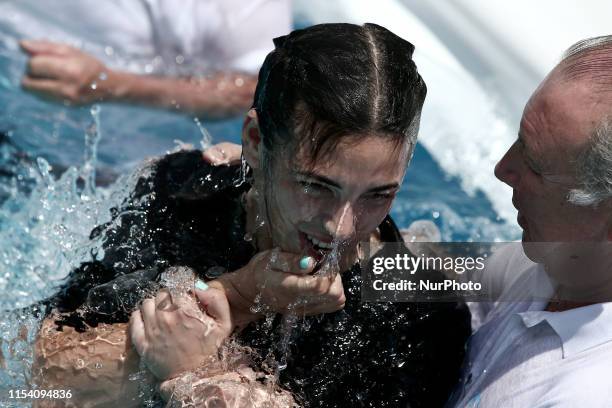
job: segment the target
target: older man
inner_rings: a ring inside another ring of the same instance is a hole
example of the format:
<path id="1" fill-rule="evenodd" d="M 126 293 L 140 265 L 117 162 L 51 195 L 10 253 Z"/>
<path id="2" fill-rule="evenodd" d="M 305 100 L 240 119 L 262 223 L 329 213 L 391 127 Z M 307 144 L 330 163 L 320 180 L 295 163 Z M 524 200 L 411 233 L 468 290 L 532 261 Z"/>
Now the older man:
<path id="1" fill-rule="evenodd" d="M 499 276 L 512 276 L 502 295 L 507 302 L 498 302 L 486 316 L 484 323 L 471 339 L 460 385 L 449 402 L 449 406 L 468 407 L 606 407 L 612 405 L 612 393 L 608 378 L 612 359 L 612 285 L 608 276 L 611 269 L 610 244 L 612 240 L 612 95 L 612 35 L 582 41 L 571 47 L 562 60 L 545 79 L 526 105 L 521 122 L 518 139 L 497 165 L 495 173 L 498 178 L 513 188 L 513 202 L 518 210 L 518 222 L 523 230 L 523 245 L 506 249 L 491 262 Z"/>

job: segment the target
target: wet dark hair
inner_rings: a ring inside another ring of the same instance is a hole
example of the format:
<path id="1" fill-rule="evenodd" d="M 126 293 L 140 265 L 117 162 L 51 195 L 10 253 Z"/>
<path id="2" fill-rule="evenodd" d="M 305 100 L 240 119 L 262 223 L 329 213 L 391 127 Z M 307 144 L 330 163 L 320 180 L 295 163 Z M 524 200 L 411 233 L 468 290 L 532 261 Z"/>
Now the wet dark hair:
<path id="1" fill-rule="evenodd" d="M 310 159 L 314 161 L 321 153 L 330 152 L 347 134 L 357 138 L 371 134 L 389 137 L 399 143 L 409 141 L 414 149 L 422 107 L 426 93 L 426 86 L 418 72 L 412 57 L 415 46 L 382 27 L 374 24 L 357 25 L 349 24 L 321 24 L 298 30 L 274 40 L 275 48 L 266 58 L 260 71 L 253 106 L 257 112 L 264 150 L 269 153 L 281 147 L 308 145 L 311 151 Z"/>

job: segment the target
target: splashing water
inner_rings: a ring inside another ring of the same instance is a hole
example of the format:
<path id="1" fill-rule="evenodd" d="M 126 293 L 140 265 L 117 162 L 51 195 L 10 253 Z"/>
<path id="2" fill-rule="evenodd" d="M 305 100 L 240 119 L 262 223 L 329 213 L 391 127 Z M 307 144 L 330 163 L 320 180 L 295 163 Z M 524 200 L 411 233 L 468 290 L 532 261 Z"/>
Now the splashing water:
<path id="1" fill-rule="evenodd" d="M 0 343 L 0 384 L 13 389 L 27 389 L 28 374 L 31 363 L 32 344 L 38 329 L 39 320 L 23 308 L 52 295 L 70 270 L 99 251 L 102 237 L 93 242 L 89 240 L 89 234 L 94 227 L 110 220 L 110 209 L 118 205 L 134 188 L 139 177 L 144 176 L 144 170 L 137 170 L 131 175 L 119 178 L 116 183 L 106 188 L 97 188 L 95 184 L 95 170 L 97 158 L 97 147 L 100 137 L 99 107 L 95 106 L 91 109 L 92 121 L 85 134 L 85 162 L 80 168 L 70 167 L 57 179 L 51 174 L 52 166 L 42 157 L 33 162 L 24 162 L 15 174 L 21 183 L 9 183 L 13 186 L 0 208 L 0 272 L 0 312 L 2 316 L 0 324 L 0 338 L 5 340 Z M 26 189 L 18 187 L 26 185 Z"/>
<path id="2" fill-rule="evenodd" d="M 8 197 L 0 208 L 0 281 L 0 310 L 20 308 L 51 295 L 62 278 L 74 267 L 90 257 L 91 252 L 100 251 L 98 242 L 91 243 L 88 238 L 93 227 L 109 220 L 110 208 L 117 206 L 132 190 L 142 170 L 120 179 L 108 188 L 96 188 L 94 181 L 100 130 L 99 107 L 91 110 L 91 123 L 85 134 L 86 153 L 84 166 L 70 168 L 57 180 L 52 174 L 52 167 L 44 158 L 21 166 L 18 173 L 19 181 L 2 187 L 8 189 Z M 435 160 L 423 149 L 419 150 L 407 177 L 409 191 L 399 196 L 395 203 L 393 216 L 400 226 L 407 226 L 413 219 L 430 218 L 441 228 L 443 241 L 464 238 L 482 240 L 508 236 L 508 225 L 478 209 L 467 215 L 457 210 L 491 200 L 504 201 L 504 194 L 498 194 L 489 179 L 484 180 L 474 175 L 484 174 L 484 164 L 474 167 L 473 163 L 483 163 L 481 156 L 498 157 L 501 147 L 492 153 L 478 150 L 481 137 L 468 144 L 460 145 L 466 138 L 456 137 L 457 147 L 438 151 L 432 147 L 441 146 L 451 138 L 447 134 L 469 134 L 469 131 L 456 131 L 454 123 L 447 124 L 439 114 L 424 117 L 425 127 L 422 140 Z M 13 388 L 25 388 L 27 369 L 38 320 L 30 315 L 5 311 L 0 327 L 0 355 L 0 384 Z M 306 330 L 299 318 L 298 311 L 302 305 L 301 300 L 290 306 L 290 312 L 283 323 L 284 331 L 279 347 L 287 352 L 296 326 L 301 325 Z M 461 190 L 455 189 L 457 197 L 445 197 L 443 191 L 449 178 L 448 173 L 457 176 L 462 188 L 471 196 L 465 198 Z M 335 241 L 329 255 L 323 260 L 328 269 L 322 269 L 319 273 L 332 271 L 334 262 L 338 262 L 340 245 Z M 210 146 L 211 136 L 196 117 L 189 125 L 195 123 L 202 137 L 200 144 L 203 149 Z M 150 145 L 153 137 L 161 139 L 165 136 L 158 125 L 149 125 L 142 133 L 147 133 L 146 143 Z M 56 115 L 52 135 L 60 134 L 60 123 L 65 127 L 70 116 L 63 111 Z M 9 76 L 0 75 L 0 88 L 15 89 L 14 83 L 7 82 L 7 78 L 20 78 L 21 71 L 17 70 Z M 431 176 L 427 164 L 438 162 L 444 171 L 439 180 Z M 247 164 L 243 157 L 239 185 L 246 182 Z M 127 117 L 134 118 L 134 111 L 126 110 L 126 114 L 112 121 L 123 125 Z M 259 295 L 254 309 L 261 313 L 268 312 Z M 139 154 L 146 145 L 142 140 L 130 143 Z M 147 115 L 138 110 L 144 122 L 162 115 L 158 112 Z M 473 197 L 478 188 L 484 186 L 488 197 Z M 218 134 L 231 135 L 239 128 L 239 124 Z M 504 127 L 492 126 L 496 134 L 510 133 Z M 479 122 L 483 135 L 488 137 L 489 127 Z M 279 371 L 286 366 L 286 355 L 278 363 Z M 172 133 L 177 133 L 176 118 L 172 117 Z M 503 213 L 504 205 L 498 203 L 495 207 L 498 213 Z M 440 75 L 433 75 L 432 84 L 440 83 Z M 475 151 L 476 159 L 464 154 L 465 151 Z M 435 108 L 430 110 L 447 114 L 448 110 Z M 445 151 L 459 152 L 448 157 L 444 155 Z M 107 54 L 112 54 L 114 49 L 107 47 Z M 156 129 L 156 135 L 150 135 L 152 127 Z M 27 195 L 21 186 L 27 184 Z M 487 111 L 485 117 L 495 116 Z M 5 64 L 6 69 L 14 68 L 9 64 Z M 108 111 L 118 108 L 107 106 Z"/>
<path id="3" fill-rule="evenodd" d="M 202 140 L 200 141 L 201 149 L 204 150 L 212 146 L 212 137 L 208 131 L 202 124 L 198 117 L 194 117 L 194 121 L 196 125 L 202 136 Z"/>

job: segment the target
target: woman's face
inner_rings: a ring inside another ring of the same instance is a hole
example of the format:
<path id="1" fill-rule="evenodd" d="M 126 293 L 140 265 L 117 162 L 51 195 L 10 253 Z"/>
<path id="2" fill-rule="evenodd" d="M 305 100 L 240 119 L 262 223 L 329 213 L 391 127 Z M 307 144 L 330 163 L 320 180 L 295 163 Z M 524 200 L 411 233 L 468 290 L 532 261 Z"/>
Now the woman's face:
<path id="1" fill-rule="evenodd" d="M 410 149 L 407 143 L 397 145 L 394 141 L 378 136 L 368 136 L 355 140 L 349 136 L 342 140 L 332 152 L 313 165 L 305 158 L 306 150 L 302 149 L 296 154 L 275 152 L 274 162 L 263 178 L 265 200 L 260 200 L 259 208 L 267 222 L 273 246 L 288 252 L 313 256 L 318 260 L 335 247 L 338 251 L 339 265 L 344 268 L 351 265 L 358 241 L 368 241 L 371 235 L 389 212 L 392 202 L 402 183 Z"/>

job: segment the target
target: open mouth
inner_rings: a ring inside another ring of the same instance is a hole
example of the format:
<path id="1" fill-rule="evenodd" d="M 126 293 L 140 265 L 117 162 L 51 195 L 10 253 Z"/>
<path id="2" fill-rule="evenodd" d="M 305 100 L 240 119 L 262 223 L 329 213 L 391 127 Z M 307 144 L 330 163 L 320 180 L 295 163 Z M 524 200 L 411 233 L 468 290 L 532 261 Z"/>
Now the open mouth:
<path id="1" fill-rule="evenodd" d="M 318 262 L 326 255 L 330 253 L 333 248 L 332 242 L 325 242 L 321 241 L 314 237 L 306 233 L 300 232 L 300 238 L 302 246 L 307 254 L 315 258 Z"/>

